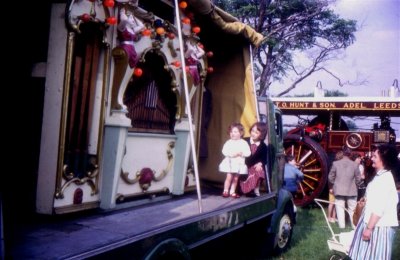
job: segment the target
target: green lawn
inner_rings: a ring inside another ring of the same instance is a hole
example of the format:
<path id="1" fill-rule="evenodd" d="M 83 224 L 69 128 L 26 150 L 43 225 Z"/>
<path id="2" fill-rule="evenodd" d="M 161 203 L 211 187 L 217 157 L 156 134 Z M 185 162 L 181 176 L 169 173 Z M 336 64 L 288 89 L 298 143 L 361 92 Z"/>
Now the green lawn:
<path id="1" fill-rule="evenodd" d="M 275 259 L 284 260 L 282 259 L 295 260 L 309 259 L 318 260 L 329 259 L 332 252 L 328 249 L 327 241 L 331 236 L 331 235 L 321 209 L 319 208 L 298 208 L 297 223 L 294 228 L 291 246 L 289 250 L 280 256 L 271 259 Z M 393 247 L 392 259 L 400 259 L 400 229 L 397 230 Z M 333 224 L 332 227 L 335 234 L 341 233 L 337 227 L 337 224 Z"/>

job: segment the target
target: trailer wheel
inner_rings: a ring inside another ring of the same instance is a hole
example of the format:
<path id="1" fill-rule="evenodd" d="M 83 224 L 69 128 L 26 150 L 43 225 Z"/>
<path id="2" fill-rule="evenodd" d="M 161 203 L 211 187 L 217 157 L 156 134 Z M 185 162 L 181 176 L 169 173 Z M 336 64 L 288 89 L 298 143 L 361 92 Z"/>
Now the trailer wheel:
<path id="1" fill-rule="evenodd" d="M 300 170 L 304 173 L 304 178 L 302 182 L 298 184 L 298 189 L 294 198 L 295 205 L 302 207 L 313 203 L 314 199 L 319 197 L 324 190 L 328 179 L 328 157 L 326 153 L 318 143 L 307 136 L 302 137 L 296 134 L 289 134 L 285 136 L 284 141 L 285 154 L 287 155 L 291 154 L 295 157 L 296 161 L 300 166 Z"/>
<path id="2" fill-rule="evenodd" d="M 290 245 L 291 239 L 292 239 L 293 229 L 295 218 L 294 213 L 292 208 L 287 205 L 284 210 L 279 220 L 278 225 L 276 232 L 267 234 L 267 242 L 269 246 L 265 247 L 262 252 L 262 256 L 277 256 L 287 251 Z"/>
<path id="3" fill-rule="evenodd" d="M 282 217 L 279 224 L 279 228 L 277 233 L 275 237 L 276 239 L 276 244 L 275 249 L 274 251 L 279 254 L 287 250 L 288 246 L 289 246 L 293 230 L 292 231 L 293 225 L 292 221 L 290 217 L 286 212 Z"/>

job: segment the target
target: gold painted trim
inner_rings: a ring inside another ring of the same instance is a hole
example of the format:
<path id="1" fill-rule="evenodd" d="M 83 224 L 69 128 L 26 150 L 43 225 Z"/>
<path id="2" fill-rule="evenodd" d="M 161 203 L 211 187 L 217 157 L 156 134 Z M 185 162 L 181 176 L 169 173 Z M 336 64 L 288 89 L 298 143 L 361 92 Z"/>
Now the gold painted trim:
<path id="1" fill-rule="evenodd" d="M 67 46 L 66 61 L 65 68 L 62 104 L 61 117 L 60 126 L 59 141 L 58 160 L 57 167 L 56 182 L 55 197 L 57 198 L 57 194 L 61 193 L 62 186 L 61 188 L 62 182 L 62 175 L 64 171 L 64 161 L 65 139 L 65 134 L 67 122 L 68 105 L 70 84 L 71 82 L 71 76 L 73 56 L 75 44 L 75 33 L 73 32 L 68 33 Z"/>
<path id="2" fill-rule="evenodd" d="M 140 177 L 140 171 L 137 171 L 135 174 L 135 178 L 131 179 L 130 177 L 129 179 L 129 174 L 131 173 L 127 172 L 124 172 L 122 168 L 121 167 L 121 172 L 120 174 L 122 179 L 125 183 L 133 185 L 137 183 L 139 181 Z"/>
<path id="3" fill-rule="evenodd" d="M 119 193 L 116 196 L 116 197 L 115 201 L 118 203 L 122 203 L 125 201 L 123 200 L 128 200 L 142 197 L 143 195 L 154 196 L 161 193 L 167 193 L 164 195 L 168 195 L 171 196 L 168 187 L 165 187 L 160 189 L 149 191 L 143 190 L 143 192 L 141 193 L 126 195 Z"/>
<path id="4" fill-rule="evenodd" d="M 94 202 L 88 202 L 80 204 L 75 204 L 66 206 L 58 207 L 54 208 L 54 213 L 57 214 L 61 214 L 75 212 L 90 209 L 94 208 L 98 208 L 100 204 L 100 202 L 96 201 Z"/>
<path id="5" fill-rule="evenodd" d="M 109 77 L 108 77 L 110 69 L 110 44 L 105 41 L 103 42 L 105 47 L 104 52 L 104 63 L 103 65 L 104 69 L 103 76 L 103 82 L 101 98 L 102 102 L 101 103 L 100 113 L 99 128 L 98 133 L 99 133 L 97 149 L 97 160 L 98 164 L 102 164 L 103 158 L 103 154 L 104 130 L 105 120 L 107 96 L 107 88 L 109 81 Z M 99 187 L 100 178 L 96 178 L 95 183 L 96 187 Z M 96 188 L 97 192 L 100 190 Z"/>
<path id="6" fill-rule="evenodd" d="M 345 137 L 346 143 L 347 146 L 352 149 L 356 149 L 356 148 L 360 147 L 363 142 L 363 139 L 361 135 L 357 133 L 351 133 Z M 360 143 L 357 144 L 352 145 L 354 144 L 352 144 L 350 139 L 352 138 L 355 138 L 356 141 Z"/>
<path id="7" fill-rule="evenodd" d="M 171 170 L 173 163 L 174 160 L 173 159 L 172 148 L 173 150 L 175 146 L 175 142 L 173 141 L 172 141 L 168 143 L 168 147 L 166 152 L 167 152 L 168 163 L 166 168 L 162 170 L 160 175 L 158 177 L 154 177 L 154 181 L 157 182 L 162 180 L 168 173 Z"/>
<path id="8" fill-rule="evenodd" d="M 107 77 L 109 69 L 110 45 L 103 39 L 103 47 L 99 51 L 104 51 L 105 55 L 103 66 L 104 66 L 101 102 L 100 107 L 99 130 L 99 135 L 97 141 L 97 152 L 91 163 L 94 168 L 93 171 L 85 172 L 87 177 L 79 178 L 75 178 L 73 172 L 68 172 L 68 165 L 64 165 L 65 141 L 65 137 L 67 121 L 68 107 L 69 95 L 71 82 L 73 57 L 75 46 L 76 36 L 76 32 L 68 32 L 67 49 L 64 79 L 61 116 L 60 123 L 59 145 L 58 156 L 56 182 L 56 187 L 54 196 L 56 199 L 60 199 L 64 198 L 64 191 L 72 182 L 78 185 L 82 185 L 86 183 L 91 187 L 92 191 L 91 195 L 96 195 L 99 191 L 99 176 L 100 172 L 99 168 L 99 164 L 102 160 L 103 149 L 103 136 L 105 117 L 105 111 L 106 101 L 105 97 L 106 93 L 106 88 L 108 84 Z M 66 182 L 62 185 L 63 178 Z M 105 33 L 103 30 L 103 37 Z"/>
<path id="9" fill-rule="evenodd" d="M 80 26 L 83 22 L 79 18 L 76 23 L 73 22 L 73 18 L 71 14 L 72 8 L 75 3 L 80 1 L 82 0 L 70 0 L 70 2 L 66 9 L 66 17 L 65 21 L 67 25 L 68 28 L 75 32 L 81 34 Z M 94 0 L 92 3 L 92 7 L 90 11 L 90 14 L 92 18 L 90 22 L 98 23 L 102 23 L 106 28 L 110 26 L 104 21 L 109 17 L 110 17 L 110 13 L 109 9 L 102 4 L 101 5 L 102 9 L 103 7 L 105 17 L 104 18 L 105 20 L 103 21 L 96 18 L 95 4 L 96 4 Z"/>
<path id="10" fill-rule="evenodd" d="M 166 152 L 167 154 L 168 161 L 167 166 L 163 169 L 158 177 L 156 175 L 156 171 L 152 170 L 154 175 L 153 180 L 153 181 L 158 182 L 165 178 L 165 177 L 172 168 L 173 163 L 174 159 L 172 151 L 175 147 L 175 143 L 176 142 L 172 141 L 168 143 Z M 121 171 L 120 175 L 122 179 L 125 183 L 133 185 L 137 183 L 139 181 L 140 177 L 140 170 L 136 171 L 135 176 L 134 178 L 129 178 L 130 173 L 121 169 Z"/>
<path id="11" fill-rule="evenodd" d="M 65 183 L 64 184 L 58 193 L 54 194 L 57 199 L 63 199 L 64 197 L 64 192 L 69 185 L 73 183 L 77 185 L 80 185 L 87 184 L 91 187 L 92 191 L 91 194 L 92 196 L 98 193 L 98 190 L 96 186 L 91 177 L 77 178 L 76 177 L 74 178 L 69 180 Z"/>

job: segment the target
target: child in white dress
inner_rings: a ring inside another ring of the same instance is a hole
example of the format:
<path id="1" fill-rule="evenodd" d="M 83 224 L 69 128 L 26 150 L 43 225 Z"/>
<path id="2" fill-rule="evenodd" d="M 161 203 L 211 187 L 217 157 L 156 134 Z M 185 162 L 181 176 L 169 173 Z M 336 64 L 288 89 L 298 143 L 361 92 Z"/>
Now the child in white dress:
<path id="1" fill-rule="evenodd" d="M 244 127 L 239 123 L 234 123 L 230 125 L 229 130 L 230 139 L 226 141 L 222 149 L 222 153 L 225 157 L 222 161 L 219 166 L 219 171 L 227 174 L 224 184 L 224 190 L 222 196 L 227 197 L 239 198 L 240 197 L 236 192 L 236 190 L 240 174 L 247 174 L 247 167 L 245 163 L 245 157 L 250 156 L 251 152 L 248 143 L 242 138 L 244 133 Z"/>

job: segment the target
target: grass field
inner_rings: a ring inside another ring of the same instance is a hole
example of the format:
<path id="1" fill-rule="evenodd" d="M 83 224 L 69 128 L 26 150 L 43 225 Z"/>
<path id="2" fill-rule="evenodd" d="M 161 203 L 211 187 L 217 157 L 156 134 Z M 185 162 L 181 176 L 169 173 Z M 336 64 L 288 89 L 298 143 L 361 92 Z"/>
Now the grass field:
<path id="1" fill-rule="evenodd" d="M 301 260 L 305 259 L 322 260 L 328 260 L 332 253 L 329 249 L 327 243 L 328 237 L 329 239 L 331 235 L 322 212 L 320 208 L 313 208 L 298 208 L 297 224 L 294 227 L 292 241 L 290 249 L 286 252 L 278 257 L 268 259 L 277 259 L 281 260 L 285 259 L 290 260 Z M 392 259 L 400 259 L 400 229 L 397 229 L 393 246 Z M 332 225 L 335 234 L 340 233 L 336 223 Z"/>

